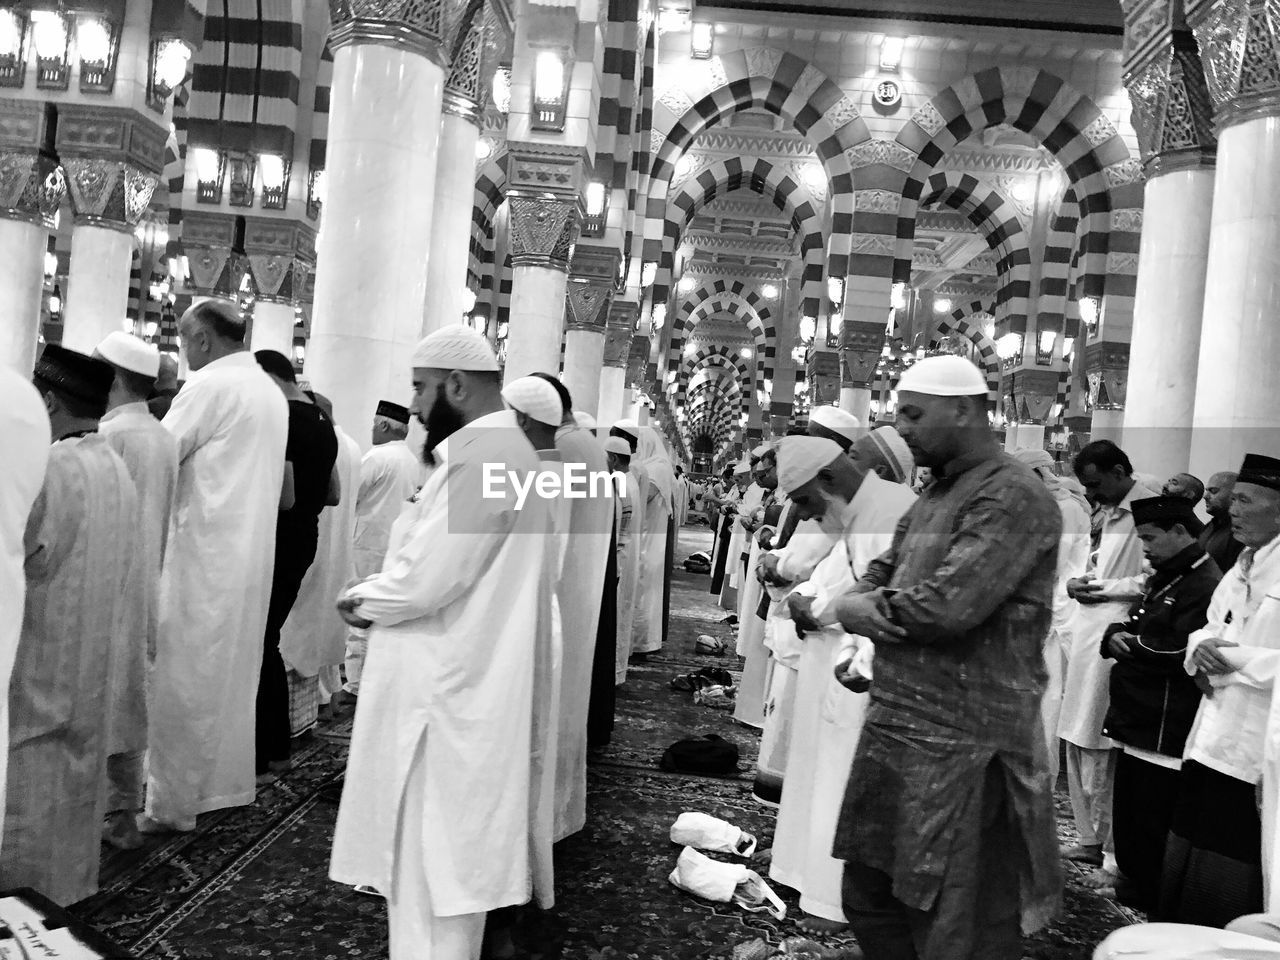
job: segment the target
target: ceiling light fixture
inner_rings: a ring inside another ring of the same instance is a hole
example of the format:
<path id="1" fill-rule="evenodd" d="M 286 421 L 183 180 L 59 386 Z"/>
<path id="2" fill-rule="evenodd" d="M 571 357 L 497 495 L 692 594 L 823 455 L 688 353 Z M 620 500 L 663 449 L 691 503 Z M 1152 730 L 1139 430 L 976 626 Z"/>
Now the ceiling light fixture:
<path id="1" fill-rule="evenodd" d="M 777 300 L 779 293 L 779 289 L 775 284 L 767 283 L 761 287 L 761 294 L 764 299 L 771 301 Z"/>
<path id="2" fill-rule="evenodd" d="M 952 302 L 949 298 L 943 297 L 936 297 L 933 302 L 933 309 L 936 314 L 944 314 L 950 312 L 952 308 Z"/>
<path id="3" fill-rule="evenodd" d="M 714 43 L 714 25 L 707 22 L 697 22 L 692 25 L 691 32 L 691 56 L 695 59 L 709 59 L 712 55 Z"/>
<path id="4" fill-rule="evenodd" d="M 883 71 L 897 71 L 900 66 L 905 45 L 905 39 L 901 37 L 886 36 L 882 42 L 880 54 L 880 66 Z"/>

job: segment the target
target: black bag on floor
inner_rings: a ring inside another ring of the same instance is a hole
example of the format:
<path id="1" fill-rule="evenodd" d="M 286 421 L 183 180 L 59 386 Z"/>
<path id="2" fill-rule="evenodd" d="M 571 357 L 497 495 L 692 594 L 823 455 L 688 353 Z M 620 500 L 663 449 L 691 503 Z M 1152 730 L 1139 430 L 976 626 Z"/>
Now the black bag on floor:
<path id="1" fill-rule="evenodd" d="M 716 735 L 683 739 L 672 744 L 663 754 L 660 767 L 663 771 L 722 777 L 733 776 L 738 773 L 739 751 L 736 745 Z"/>
<path id="2" fill-rule="evenodd" d="M 686 558 L 683 562 L 684 569 L 689 572 L 701 574 L 707 574 L 711 572 L 711 560 L 709 554 L 705 552 L 697 552 Z"/>

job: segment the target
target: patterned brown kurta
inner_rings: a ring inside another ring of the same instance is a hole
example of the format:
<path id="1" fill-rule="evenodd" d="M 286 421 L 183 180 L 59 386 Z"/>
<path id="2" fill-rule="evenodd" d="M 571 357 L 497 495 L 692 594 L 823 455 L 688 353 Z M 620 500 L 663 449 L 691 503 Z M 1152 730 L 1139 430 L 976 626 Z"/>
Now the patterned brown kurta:
<path id="1" fill-rule="evenodd" d="M 1029 932 L 1043 925 L 1057 909 L 1061 888 L 1051 784 L 1038 710 L 1047 679 L 1042 650 L 1050 622 L 1061 514 L 1054 500 L 1032 471 L 995 448 L 949 464 L 899 523 L 890 549 L 872 563 L 856 588 L 862 592 L 887 586 L 894 621 L 908 632 L 902 642 L 878 642 L 870 705 L 837 828 L 833 856 L 867 865 L 892 877 L 894 896 L 911 909 L 933 910 L 943 889 L 979 881 L 973 863 L 952 853 L 960 837 L 973 835 L 982 816 L 984 784 L 989 766 L 997 763 L 1013 835 L 1024 841 L 1006 854 L 1017 861 L 1023 930 Z M 955 929 L 956 942 L 971 942 L 973 916 L 937 917 L 938 922 Z"/>

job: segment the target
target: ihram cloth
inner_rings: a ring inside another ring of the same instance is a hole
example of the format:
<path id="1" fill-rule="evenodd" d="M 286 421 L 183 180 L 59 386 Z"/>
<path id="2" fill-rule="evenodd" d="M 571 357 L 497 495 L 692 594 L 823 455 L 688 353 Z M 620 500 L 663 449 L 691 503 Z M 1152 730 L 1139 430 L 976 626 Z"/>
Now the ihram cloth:
<path id="1" fill-rule="evenodd" d="M 153 674 L 149 734 L 147 814 L 156 820 L 191 828 L 196 814 L 253 802 L 255 795 L 255 708 L 269 598 L 273 577 L 276 523 L 283 478 L 289 413 L 284 395 L 247 351 L 217 359 L 189 376 L 163 421 L 178 445 L 179 474 L 166 562 L 161 581 L 161 622 Z"/>
<path id="2" fill-rule="evenodd" d="M 778 815 L 769 876 L 800 892 L 803 912 L 839 923 L 845 921 L 841 901 L 843 863 L 831 855 L 835 828 L 870 696 L 845 689 L 834 677 L 834 668 L 842 658 L 856 656 L 861 672 L 867 675 L 873 649 L 869 640 L 848 635 L 839 626 L 835 612 L 836 602 L 890 545 L 898 522 L 917 499 L 908 486 L 884 480 L 869 472 L 851 502 L 840 514 L 840 534 L 831 550 L 795 592 L 813 598 L 810 610 L 823 629 L 807 633 L 801 642 L 787 776 Z M 787 547 L 793 552 L 805 546 L 797 543 L 800 529 Z M 794 622 L 782 621 L 794 634 Z"/>
<path id="3" fill-rule="evenodd" d="M 556 433 L 556 447 L 567 467 L 582 471 L 575 483 L 575 492 L 587 484 L 584 497 L 567 500 L 571 512 L 568 541 L 574 547 L 565 554 L 557 592 L 563 631 L 562 673 L 556 770 L 557 791 L 554 839 L 558 841 L 584 828 L 586 815 L 586 770 L 588 718 L 605 574 L 611 548 L 615 499 L 611 489 L 593 489 L 589 478 L 607 473 L 607 464 L 602 445 L 591 433 L 574 425 L 563 425 Z"/>
<path id="4" fill-rule="evenodd" d="M 100 421 L 99 433 L 125 464 L 136 491 L 137 510 L 134 525 L 136 551 L 126 557 L 130 567 L 120 640 L 111 683 L 111 755 L 145 750 L 147 742 L 148 667 L 156 649 L 159 620 L 159 588 L 177 482 L 177 447 L 171 434 L 153 417 L 145 403 L 126 404 L 109 411 Z"/>
<path id="5" fill-rule="evenodd" d="M 948 464 L 898 524 L 891 549 L 871 563 L 858 588 L 898 590 L 883 601 L 906 638 L 877 645 L 871 699 L 838 824 L 833 854 L 891 877 L 893 897 L 906 908 L 929 912 L 944 891 L 975 882 L 971 863 L 952 858 L 951 837 L 978 833 L 991 803 L 1006 809 L 1015 843 L 1004 866 L 1017 876 L 1017 904 L 1025 933 L 1045 925 L 1060 903 L 1061 881 L 1051 783 L 1039 723 L 1040 700 L 1046 680 L 1042 646 L 1049 627 L 1061 513 L 1038 477 L 1010 456 L 991 449 Z M 936 929 L 962 943 L 974 940 L 973 914 L 945 912 L 932 918 Z"/>
<path id="6" fill-rule="evenodd" d="M 544 580 L 550 519 L 544 501 L 530 496 L 518 512 L 511 484 L 502 485 L 503 497 L 481 497 L 484 463 L 498 463 L 525 475 L 539 470 L 539 458 L 507 410 L 480 417 L 447 439 L 448 456 L 398 519 L 383 571 L 347 593 L 360 601 L 359 614 L 373 623 L 333 849 L 331 877 L 338 882 L 388 891 L 404 857 L 421 863 L 434 916 L 472 914 L 526 902 L 531 894 L 530 843 L 531 724 L 535 655 L 552 620 Z M 424 742 L 425 779 L 420 800 L 408 805 L 406 787 L 415 756 Z M 421 820 L 421 843 L 401 847 L 396 841 L 401 814 Z"/>
<path id="7" fill-rule="evenodd" d="M 112 676 L 130 570 L 126 560 L 135 549 L 136 495 L 125 464 L 99 435 L 58 441 L 51 447 L 44 486 L 32 509 L 25 534 L 27 598 L 22 631 L 8 694 L 10 721 L 4 838 L 0 848 L 0 882 L 6 889 L 31 886 L 60 904 L 74 903 L 97 892 L 109 738 L 110 692 L 105 679 Z"/>
<path id="8" fill-rule="evenodd" d="M 7 367 L 0 365 L 0 444 L 9 459 L 0 475 L 0 683 L 7 692 L 22 628 L 26 592 L 24 535 L 31 509 L 43 485 L 50 448 L 50 423 L 40 396 L 31 383 Z M 0 744 L 9 745 L 8 698 L 0 698 Z M 7 749 L 0 749 L 0 825 L 3 821 L 7 760 Z"/>

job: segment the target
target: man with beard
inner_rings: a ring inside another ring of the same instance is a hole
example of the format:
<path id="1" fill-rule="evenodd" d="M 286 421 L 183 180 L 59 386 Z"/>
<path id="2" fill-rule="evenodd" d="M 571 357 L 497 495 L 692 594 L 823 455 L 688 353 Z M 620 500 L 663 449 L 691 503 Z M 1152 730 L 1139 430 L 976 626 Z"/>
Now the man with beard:
<path id="1" fill-rule="evenodd" d="M 1190 502 L 1193 506 L 1199 503 L 1205 494 L 1205 485 L 1197 477 L 1184 472 L 1175 474 L 1164 482 L 1161 488 L 1161 495 L 1167 497 L 1176 497 Z"/>
<path id="2" fill-rule="evenodd" d="M 381 573 L 351 588 L 337 604 L 348 625 L 370 631 L 368 653 L 334 842 L 331 877 L 341 883 L 370 886 L 387 897 L 391 960 L 429 956 L 443 960 L 475 960 L 480 954 L 487 912 L 528 901 L 531 881 L 529 804 L 534 671 L 540 631 L 550 628 L 549 600 L 542 586 L 550 521 L 546 500 L 531 496 L 517 509 L 516 484 L 528 484 L 539 468 L 538 455 L 503 404 L 497 358 L 483 336 L 461 325 L 440 329 L 422 340 L 412 356 L 414 395 L 411 411 L 428 427 L 428 453 L 447 443 L 441 464 L 398 519 Z M 514 482 L 486 486 L 484 477 L 495 465 Z"/>
<path id="3" fill-rule="evenodd" d="M 787 626 L 800 638 L 790 752 L 774 840 L 770 877 L 800 892 L 801 928 L 811 933 L 834 933 L 848 926 L 841 903 L 842 863 L 831 856 L 836 822 L 866 708 L 865 683 L 856 686 L 847 676 L 861 668 L 865 681 L 871 657 L 871 643 L 846 635 L 835 617 L 834 604 L 866 570 L 869 563 L 889 548 L 897 522 L 917 499 L 906 485 L 882 479 L 877 467 L 910 475 L 910 462 L 890 465 L 880 458 L 878 441 L 868 434 L 845 450 L 829 439 L 784 438 L 779 447 L 779 483 L 788 494 L 801 523 L 813 523 L 836 534 L 833 548 L 805 583 L 799 584 L 786 600 Z M 858 690 L 843 690 L 841 682 Z"/>
<path id="4" fill-rule="evenodd" d="M 1244 545 L 1235 537 L 1229 513 L 1232 494 L 1237 475 L 1232 472 L 1220 472 L 1212 475 L 1206 488 L 1204 499 L 1210 519 L 1199 536 L 1200 544 L 1224 573 L 1236 563 Z"/>
<path id="5" fill-rule="evenodd" d="M 910 366 L 898 385 L 897 429 L 918 461 L 932 470 L 936 479 L 898 524 L 891 544 L 836 606 L 844 630 L 875 642 L 874 682 L 833 845 L 833 855 L 846 861 L 843 890 L 844 913 L 867 956 L 937 960 L 1014 960 L 1021 956 L 1020 936 L 1045 926 L 1061 902 L 1061 877 L 1056 848 L 1056 821 L 1038 715 L 1047 676 L 1041 647 L 1049 625 L 1061 515 L 1049 493 L 1030 470 L 1000 450 L 989 428 L 985 379 L 975 365 L 959 356 L 934 356 Z"/>

